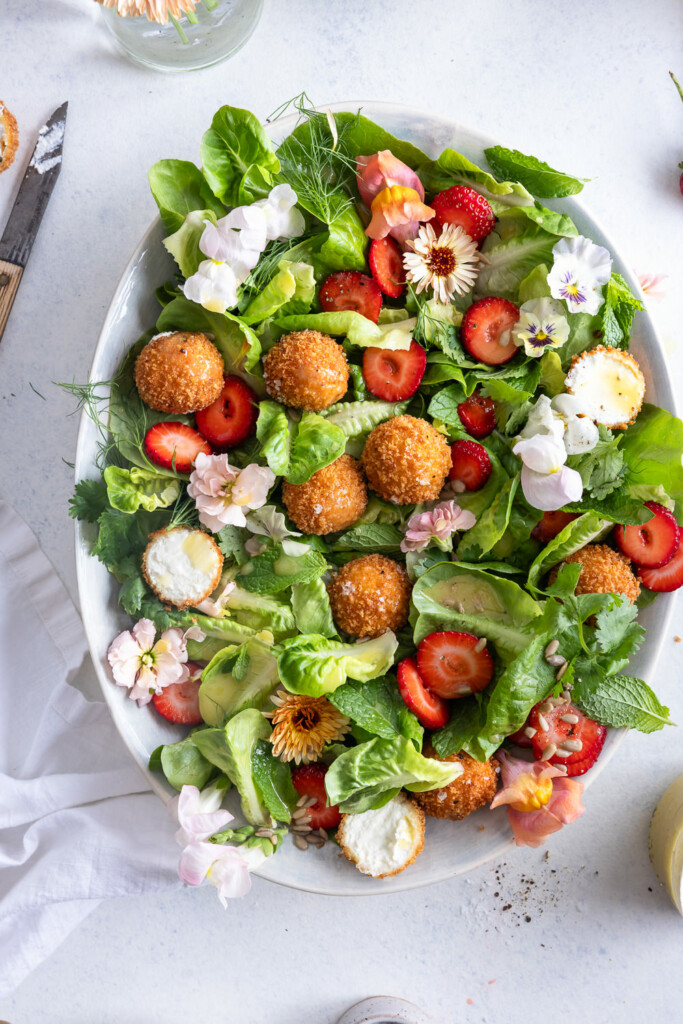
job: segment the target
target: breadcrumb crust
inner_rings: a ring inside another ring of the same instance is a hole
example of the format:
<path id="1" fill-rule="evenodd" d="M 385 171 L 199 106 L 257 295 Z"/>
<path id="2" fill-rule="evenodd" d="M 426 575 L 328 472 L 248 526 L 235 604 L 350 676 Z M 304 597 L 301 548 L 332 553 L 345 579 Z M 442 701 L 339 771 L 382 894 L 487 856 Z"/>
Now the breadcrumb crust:
<path id="1" fill-rule="evenodd" d="M 142 349 L 136 360 L 134 371 L 135 382 L 142 401 L 155 410 L 171 414 L 185 414 L 195 412 L 212 404 L 220 396 L 224 383 L 224 367 L 223 360 L 218 350 L 205 334 L 196 332 L 173 332 L 156 336 Z"/>

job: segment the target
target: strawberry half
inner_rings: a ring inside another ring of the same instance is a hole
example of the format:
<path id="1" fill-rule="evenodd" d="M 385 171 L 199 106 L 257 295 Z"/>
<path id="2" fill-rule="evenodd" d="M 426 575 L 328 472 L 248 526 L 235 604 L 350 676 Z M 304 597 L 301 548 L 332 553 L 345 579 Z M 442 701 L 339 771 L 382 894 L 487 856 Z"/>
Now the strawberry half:
<path id="1" fill-rule="evenodd" d="M 198 429 L 216 451 L 223 451 L 236 446 L 255 432 L 259 406 L 257 396 L 250 386 L 238 376 L 226 376 L 221 394 L 210 406 L 195 413 L 195 418 Z"/>
<path id="2" fill-rule="evenodd" d="M 199 691 L 201 680 L 202 667 L 195 663 L 187 662 L 191 677 L 184 682 L 167 685 L 159 694 L 154 694 L 152 701 L 157 712 L 165 719 L 175 724 L 194 725 L 200 724 L 203 720 L 199 710 Z"/>
<path id="3" fill-rule="evenodd" d="M 578 514 L 565 512 L 561 510 L 544 512 L 541 519 L 534 527 L 531 532 L 531 536 L 536 540 L 545 545 L 553 539 L 571 522 L 577 518 Z"/>
<path id="4" fill-rule="evenodd" d="M 198 431 L 181 422 L 165 421 L 153 425 L 147 432 L 143 443 L 145 452 L 150 461 L 163 468 L 174 469 L 180 473 L 189 473 L 199 452 L 209 455 L 211 451 L 210 445 Z"/>
<path id="5" fill-rule="evenodd" d="M 440 631 L 427 635 L 418 646 L 417 661 L 418 670 L 427 687 L 439 696 L 448 699 L 460 698 L 485 689 L 493 678 L 494 666 L 493 660 L 486 646 L 486 640 L 475 635 L 456 631 Z"/>
<path id="6" fill-rule="evenodd" d="M 674 555 L 679 547 L 680 529 L 672 512 L 662 505 L 653 501 L 647 501 L 644 506 L 654 514 L 649 521 L 639 525 L 619 525 L 615 527 L 614 538 L 621 551 L 639 567 L 646 568 L 658 568 L 666 564 Z"/>
<path id="7" fill-rule="evenodd" d="M 447 702 L 428 688 L 421 677 L 415 657 L 407 657 L 400 662 L 397 669 L 397 677 L 399 690 L 402 698 L 409 710 L 413 712 L 424 727 L 434 731 L 446 725 L 449 719 L 449 708 Z"/>
<path id="8" fill-rule="evenodd" d="M 603 748 L 607 732 L 606 727 L 588 717 L 577 707 L 566 702 L 553 707 L 542 701 L 532 709 L 528 721 L 528 726 L 537 730 L 531 741 L 534 759 L 541 759 L 553 764 L 567 766 L 567 776 L 573 777 L 584 774 L 594 764 Z M 563 757 L 557 754 L 557 749 L 569 754 Z"/>
<path id="9" fill-rule="evenodd" d="M 466 490 L 473 491 L 481 489 L 489 479 L 492 469 L 490 458 L 485 448 L 480 444 L 474 441 L 458 440 L 451 445 L 451 451 L 452 467 L 449 474 L 449 480 L 461 483 Z"/>
<path id="10" fill-rule="evenodd" d="M 511 360 L 518 350 L 511 337 L 511 329 L 518 320 L 520 315 L 519 307 L 506 299 L 494 296 L 481 299 L 469 307 L 464 316 L 461 325 L 461 340 L 468 353 L 476 360 L 487 365 L 501 365 Z"/>
<path id="11" fill-rule="evenodd" d="M 496 427 L 495 410 L 495 404 L 491 398 L 482 396 L 478 387 L 474 393 L 457 407 L 459 416 L 465 430 L 474 438 L 481 439 L 491 434 Z"/>
<path id="12" fill-rule="evenodd" d="M 292 783 L 300 796 L 316 797 L 317 802 L 307 809 L 309 816 L 308 823 L 313 830 L 321 828 L 328 830 L 336 828 L 340 821 L 341 815 L 337 805 L 328 805 L 328 798 L 325 786 L 325 776 L 328 770 L 326 765 L 319 763 L 305 765 L 296 766 L 292 770 Z"/>
<path id="13" fill-rule="evenodd" d="M 528 723 L 526 721 L 523 726 L 517 732 L 510 734 L 507 738 L 508 742 L 522 748 L 532 748 L 532 743 L 531 738 L 527 736 L 525 731 L 528 727 Z"/>
<path id="14" fill-rule="evenodd" d="M 368 261 L 372 275 L 381 291 L 386 295 L 393 298 L 399 298 L 405 290 L 406 283 L 402 251 L 397 241 L 389 236 L 373 240 L 370 246 L 368 257 Z"/>
<path id="15" fill-rule="evenodd" d="M 409 350 L 391 350 L 374 347 L 366 348 L 363 357 L 362 369 L 365 382 L 372 394 L 385 401 L 394 402 L 406 399 L 415 394 L 422 380 L 426 366 L 426 351 L 413 339 Z"/>
<path id="16" fill-rule="evenodd" d="M 435 219 L 440 227 L 449 224 L 459 225 L 475 241 L 479 241 L 487 236 L 492 231 L 495 224 L 495 216 L 489 203 L 478 191 L 466 186 L 454 186 L 440 193 L 433 198 L 430 204 L 436 213 Z"/>
<path id="17" fill-rule="evenodd" d="M 357 271 L 340 271 L 327 277 L 319 291 L 319 301 L 324 312 L 356 311 L 376 324 L 382 305 L 382 294 L 378 285 L 374 279 Z"/>
<path id="18" fill-rule="evenodd" d="M 637 574 L 639 581 L 648 589 L 655 592 L 672 592 L 683 586 L 683 545 L 679 545 L 672 558 L 662 566 L 658 568 L 651 568 L 639 567 Z"/>

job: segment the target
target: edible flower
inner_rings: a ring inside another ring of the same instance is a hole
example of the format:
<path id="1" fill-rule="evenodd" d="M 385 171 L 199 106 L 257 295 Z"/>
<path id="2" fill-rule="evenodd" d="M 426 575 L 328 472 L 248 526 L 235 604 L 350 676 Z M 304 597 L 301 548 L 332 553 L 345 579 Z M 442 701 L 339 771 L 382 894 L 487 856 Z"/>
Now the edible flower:
<path id="1" fill-rule="evenodd" d="M 569 325 L 559 303 L 547 297 L 526 301 L 520 308 L 520 317 L 512 332 L 512 339 L 517 346 L 523 346 L 527 357 L 540 357 L 547 348 L 559 348 L 565 343 L 569 335 Z"/>
<path id="2" fill-rule="evenodd" d="M 237 207 L 214 224 L 206 219 L 204 230 L 199 241 L 199 249 L 212 260 L 229 264 L 235 275 L 238 284 L 243 283 L 251 269 L 255 267 L 267 241 L 267 219 L 265 211 L 255 205 L 249 206 Z"/>
<path id="3" fill-rule="evenodd" d="M 468 530 L 475 525 L 476 519 L 473 513 L 463 509 L 453 500 L 447 500 L 439 503 L 430 511 L 415 514 L 409 519 L 404 537 L 400 546 L 403 552 L 424 550 L 433 540 L 445 551 L 451 535 L 460 530 Z"/>
<path id="4" fill-rule="evenodd" d="M 276 710 L 265 714 L 272 720 L 273 730 L 269 739 L 272 744 L 272 753 L 282 761 L 306 764 L 318 760 L 326 744 L 341 741 L 351 728 L 351 722 L 325 696 L 317 697 L 289 693 L 282 689 L 270 698 Z"/>
<path id="5" fill-rule="evenodd" d="M 668 275 L 659 273 L 641 272 L 637 272 L 637 278 L 642 289 L 647 297 L 659 301 L 665 298 L 668 290 L 667 283 L 669 279 Z"/>
<path id="6" fill-rule="evenodd" d="M 418 294 L 429 287 L 433 290 L 434 296 L 440 303 L 449 303 L 455 293 L 462 295 L 470 291 L 479 273 L 480 259 L 476 244 L 460 225 L 445 225 L 438 238 L 431 224 L 426 224 L 419 228 L 416 239 L 406 241 L 407 248 L 413 251 L 404 253 L 403 260 L 407 280 L 415 284 Z"/>
<path id="7" fill-rule="evenodd" d="M 230 596 L 236 587 L 235 581 L 230 579 L 229 574 L 224 573 L 224 577 L 212 595 L 204 599 L 196 605 L 197 610 L 203 614 L 208 616 L 217 618 L 222 617 L 226 608 L 229 604 Z"/>
<path id="8" fill-rule="evenodd" d="M 542 511 L 554 511 L 569 503 L 580 500 L 583 492 L 582 480 L 578 471 L 565 466 L 567 454 L 563 441 L 548 434 L 535 434 L 534 436 L 520 439 L 512 450 L 522 459 L 521 483 L 524 495 L 527 501 L 535 508 Z"/>
<path id="9" fill-rule="evenodd" d="M 183 847 L 191 843 L 204 841 L 228 825 L 234 816 L 228 811 L 220 808 L 226 789 L 214 783 L 200 791 L 195 785 L 183 785 L 181 791 L 169 804 L 169 812 L 177 821 L 180 826 L 175 836 L 177 843 Z"/>
<path id="10" fill-rule="evenodd" d="M 190 886 L 198 886 L 206 879 L 218 889 L 218 895 L 223 907 L 227 907 L 227 899 L 241 897 L 247 894 L 251 887 L 250 870 L 261 865 L 265 859 L 265 855 L 261 849 L 249 847 L 237 847 L 201 841 L 189 844 L 182 851 L 178 867 L 178 873 L 181 880 Z"/>
<path id="11" fill-rule="evenodd" d="M 159 693 L 168 685 L 185 682 L 190 674 L 187 664 L 187 639 L 202 641 L 206 635 L 197 627 L 192 627 L 184 632 L 176 627 L 166 629 L 155 643 L 156 630 L 153 621 L 143 617 L 131 630 L 122 631 L 108 647 L 107 656 L 116 684 L 130 689 L 129 697 L 138 701 L 139 707 L 149 703 L 153 695 Z"/>
<path id="12" fill-rule="evenodd" d="M 383 150 L 369 156 L 361 155 L 356 158 L 356 177 L 358 189 L 363 202 L 370 207 L 374 199 L 383 189 L 396 185 L 405 186 L 416 191 L 420 200 L 424 200 L 424 186 L 416 173 L 410 167 L 394 156 L 390 150 Z"/>
<path id="13" fill-rule="evenodd" d="M 602 288 L 610 279 L 612 262 L 609 251 L 581 235 L 571 238 L 562 238 L 553 248 L 554 262 L 547 279 L 553 298 L 565 300 L 570 313 L 583 312 L 594 315 L 604 303 Z"/>
<path id="14" fill-rule="evenodd" d="M 149 21 L 167 25 L 169 17 L 179 20 L 186 13 L 193 13 L 198 0 L 96 0 L 107 8 L 116 8 L 118 15 L 122 17 L 133 16 L 146 16 Z"/>
<path id="15" fill-rule="evenodd" d="M 310 545 L 292 540 L 290 538 L 303 536 L 298 532 L 291 531 L 286 527 L 285 516 L 272 505 L 264 505 L 263 507 L 249 514 L 246 520 L 246 526 L 252 533 L 257 535 L 267 537 L 276 542 L 281 542 L 284 553 L 291 556 L 299 556 L 310 550 Z M 248 551 L 250 542 L 247 541 L 246 546 Z"/>
<path id="16" fill-rule="evenodd" d="M 211 312 L 222 313 L 237 306 L 237 288 L 240 282 L 229 264 L 210 259 L 201 262 L 197 271 L 184 282 L 183 293 L 188 300 L 198 303 Z"/>
<path id="17" fill-rule="evenodd" d="M 566 393 L 555 396 L 551 401 L 546 395 L 540 396 L 530 412 L 527 422 L 520 435 L 524 439 L 540 434 L 552 437 L 563 442 L 567 455 L 583 454 L 593 449 L 599 440 L 599 433 L 596 425 L 582 410 L 582 405 L 579 397 Z"/>
<path id="18" fill-rule="evenodd" d="M 297 194 L 289 184 L 281 184 L 274 187 L 267 198 L 255 202 L 249 209 L 260 209 L 264 212 L 266 227 L 266 239 L 270 241 L 278 239 L 289 239 L 297 237 L 302 234 L 305 228 L 305 221 L 302 212 L 296 208 Z"/>
<path id="19" fill-rule="evenodd" d="M 429 221 L 436 213 L 431 207 L 425 205 L 417 191 L 413 188 L 397 185 L 385 187 L 373 200 L 371 206 L 372 218 L 365 232 L 371 239 L 380 239 L 390 235 L 400 242 L 404 242 L 415 237 L 421 221 Z"/>
<path id="20" fill-rule="evenodd" d="M 530 763 L 514 757 L 502 750 L 495 755 L 500 762 L 503 787 L 496 795 L 490 805 L 492 809 L 504 804 L 508 804 L 508 815 L 517 846 L 540 847 L 550 835 L 579 818 L 585 810 L 581 802 L 584 785 L 574 778 L 567 778 L 561 769 L 543 761 Z"/>
<path id="21" fill-rule="evenodd" d="M 216 534 L 226 525 L 245 527 L 247 523 L 244 509 L 257 509 L 266 503 L 268 492 L 275 482 L 275 476 L 269 468 L 251 464 L 241 470 L 230 465 L 226 454 L 210 455 L 200 453 L 196 458 L 188 486 L 188 493 L 195 501 L 200 523 Z"/>

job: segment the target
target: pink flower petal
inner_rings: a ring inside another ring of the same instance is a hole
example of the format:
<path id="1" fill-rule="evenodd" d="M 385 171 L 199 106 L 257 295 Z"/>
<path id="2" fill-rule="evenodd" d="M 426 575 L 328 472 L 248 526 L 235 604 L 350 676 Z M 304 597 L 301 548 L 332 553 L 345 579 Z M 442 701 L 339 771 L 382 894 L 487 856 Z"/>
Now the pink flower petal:
<path id="1" fill-rule="evenodd" d="M 562 823 L 558 820 L 544 808 L 536 811 L 524 812 L 508 808 L 508 816 L 515 840 L 517 846 L 527 846 L 535 848 L 541 846 L 552 833 L 559 831 L 562 827 Z"/>
<path id="2" fill-rule="evenodd" d="M 386 186 L 403 185 L 415 190 L 418 194 L 420 199 L 424 201 L 424 187 L 417 174 L 409 167 L 393 155 L 390 150 L 384 150 L 370 156 L 358 156 L 356 166 L 357 183 L 360 195 L 367 206 L 371 206 L 373 200 Z"/>
<path id="3" fill-rule="evenodd" d="M 181 880 L 191 886 L 201 885 L 216 857 L 219 846 L 205 842 L 194 842 L 185 847 L 181 854 L 178 867 L 178 873 Z"/>
<path id="4" fill-rule="evenodd" d="M 132 633 L 135 639 L 143 652 L 149 651 L 153 647 L 156 631 L 154 624 L 151 620 L 144 618 L 138 621 L 133 628 Z"/>
<path id="5" fill-rule="evenodd" d="M 415 189 L 397 185 L 387 187 L 376 196 L 371 205 L 372 218 L 365 232 L 371 239 L 380 239 L 390 234 L 401 242 L 416 236 L 420 221 L 429 221 L 434 217 L 435 211 L 423 203 L 418 193 Z"/>

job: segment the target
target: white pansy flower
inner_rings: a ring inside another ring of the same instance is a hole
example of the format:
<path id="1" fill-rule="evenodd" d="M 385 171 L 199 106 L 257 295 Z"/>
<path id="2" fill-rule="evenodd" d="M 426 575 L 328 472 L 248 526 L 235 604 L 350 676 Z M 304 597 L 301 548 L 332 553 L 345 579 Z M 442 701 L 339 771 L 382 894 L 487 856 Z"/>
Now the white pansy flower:
<path id="1" fill-rule="evenodd" d="M 225 795 L 225 788 L 214 783 L 201 791 L 195 785 L 183 785 L 179 794 L 169 802 L 168 811 L 180 826 L 175 835 L 176 840 L 182 848 L 191 843 L 204 841 L 227 826 L 234 816 L 226 810 L 221 809 L 222 800 Z"/>
<path id="2" fill-rule="evenodd" d="M 254 203 L 252 208 L 256 207 L 264 211 L 266 222 L 266 236 L 269 241 L 281 238 L 287 239 L 298 237 L 304 232 L 305 222 L 302 212 L 296 208 L 297 196 L 289 184 L 282 184 L 274 187 L 267 198 Z"/>
<path id="3" fill-rule="evenodd" d="M 526 423 L 521 433 L 522 438 L 531 438 L 537 435 L 549 436 L 561 443 L 565 428 L 563 418 L 554 412 L 551 401 L 547 396 L 541 395 L 531 410 Z"/>
<path id="4" fill-rule="evenodd" d="M 527 356 L 540 357 L 547 348 L 558 348 L 565 343 L 569 335 L 569 326 L 560 304 L 552 299 L 545 297 L 524 302 L 520 308 L 520 317 L 512 332 L 513 341 L 518 346 L 523 346 Z"/>
<path id="5" fill-rule="evenodd" d="M 571 502 L 579 501 L 583 492 L 581 476 L 577 471 L 566 466 L 567 453 L 563 442 L 550 434 L 537 434 L 518 441 L 512 451 L 522 459 L 521 483 L 525 498 L 533 507 L 542 511 L 554 511 Z"/>
<path id="6" fill-rule="evenodd" d="M 183 285 L 183 292 L 186 298 L 201 305 L 211 312 L 222 313 L 237 306 L 237 288 L 239 283 L 233 270 L 229 264 L 210 259 L 203 260 L 195 274 L 188 278 Z"/>
<path id="7" fill-rule="evenodd" d="M 551 403 L 553 411 L 561 417 L 565 424 L 564 443 L 568 455 L 583 454 L 593 449 L 599 440 L 599 432 L 596 425 L 582 410 L 581 402 L 579 397 L 567 393 L 554 396 Z"/>
<path id="8" fill-rule="evenodd" d="M 239 284 L 243 283 L 249 273 L 256 265 L 267 243 L 267 217 L 265 211 L 255 204 L 251 206 L 237 207 L 214 224 L 207 220 L 199 244 L 200 250 L 213 260 L 230 264 Z"/>
<path id="9" fill-rule="evenodd" d="M 310 550 L 310 546 L 305 543 L 291 540 L 292 537 L 301 537 L 302 533 L 290 531 L 286 526 L 285 516 L 272 505 L 266 505 L 248 514 L 246 518 L 246 527 L 254 534 L 267 537 L 277 542 L 281 542 L 285 554 L 292 556 L 304 554 Z M 247 541 L 246 548 L 250 550 L 249 546 L 251 542 Z"/>
<path id="10" fill-rule="evenodd" d="M 573 238 L 562 238 L 553 248 L 554 264 L 547 278 L 553 298 L 565 300 L 570 313 L 583 312 L 594 315 L 605 301 L 600 288 L 610 280 L 612 262 L 609 251 L 583 236 L 577 236 Z"/>

